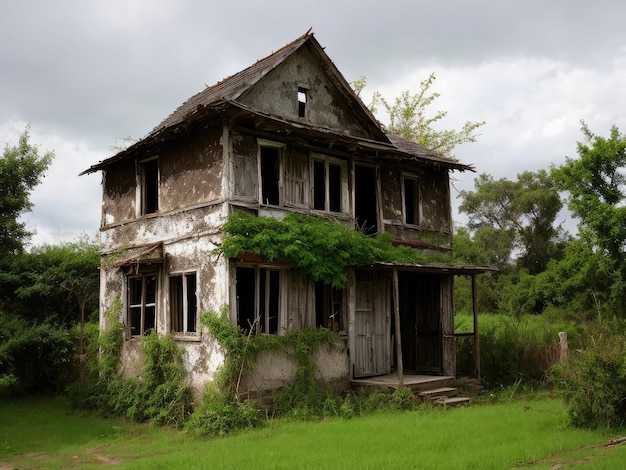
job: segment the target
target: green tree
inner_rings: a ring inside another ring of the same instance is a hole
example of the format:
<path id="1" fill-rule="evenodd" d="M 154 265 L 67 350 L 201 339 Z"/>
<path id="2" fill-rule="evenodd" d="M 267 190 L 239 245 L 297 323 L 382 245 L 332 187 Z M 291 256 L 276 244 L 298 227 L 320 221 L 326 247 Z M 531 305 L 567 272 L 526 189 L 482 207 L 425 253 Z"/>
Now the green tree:
<path id="1" fill-rule="evenodd" d="M 459 210 L 467 214 L 469 218 L 468 227 L 477 240 L 482 239 L 481 245 L 477 246 L 481 253 L 492 253 L 497 247 L 499 256 L 492 257 L 492 262 L 502 268 L 513 261 L 511 257 L 516 256 L 516 266 L 527 270 L 532 275 L 543 271 L 549 260 L 559 256 L 565 244 L 565 234 L 562 228 L 555 224 L 556 218 L 563 205 L 556 187 L 548 172 L 541 170 L 537 172 L 526 171 L 518 175 L 516 182 L 503 178 L 496 180 L 491 176 L 482 174 L 475 180 L 475 191 L 461 191 L 459 196 L 462 200 Z"/>
<path id="2" fill-rule="evenodd" d="M 602 267 L 601 271 L 594 270 L 594 274 L 603 274 L 600 279 L 594 275 L 588 288 L 593 294 L 598 314 L 605 312 L 613 315 L 626 316 L 626 257 L 624 253 L 626 246 L 626 202 L 624 165 L 626 165 L 626 137 L 620 133 L 616 126 L 612 126 L 608 138 L 594 134 L 583 120 L 581 130 L 586 140 L 577 144 L 578 159 L 568 158 L 562 166 L 552 168 L 552 175 L 559 188 L 568 194 L 568 206 L 572 213 L 580 219 L 579 232 L 581 241 L 587 244 L 597 265 Z"/>
<path id="3" fill-rule="evenodd" d="M 50 150 L 40 157 L 38 148 L 29 143 L 29 128 L 27 127 L 20 137 L 17 145 L 13 146 L 5 145 L 4 152 L 0 160 L 0 260 L 6 261 L 9 255 L 15 254 L 22 250 L 30 235 L 24 223 L 18 221 L 19 216 L 31 208 L 32 204 L 29 200 L 30 191 L 40 182 L 54 155 Z"/>
<path id="4" fill-rule="evenodd" d="M 389 132 L 397 134 L 407 139 L 416 141 L 441 156 L 452 158 L 454 149 L 457 145 L 468 142 L 475 142 L 478 136 L 476 132 L 479 127 L 485 125 L 485 121 L 477 122 L 467 121 L 460 130 L 449 129 L 437 130 L 435 125 L 448 115 L 447 111 L 436 111 L 433 115 L 429 113 L 432 104 L 441 95 L 430 90 L 436 78 L 434 73 L 431 73 L 428 78 L 420 83 L 418 92 L 412 94 L 408 89 L 392 100 L 385 99 L 380 92 L 374 92 L 369 108 L 375 115 L 381 107 L 386 114 L 389 122 L 387 127 Z M 367 78 L 363 76 L 352 83 L 357 95 L 361 94 L 367 83 Z"/>
<path id="5" fill-rule="evenodd" d="M 98 306 L 99 278 L 99 268 L 100 259 L 97 246 L 84 238 L 76 242 L 69 242 L 58 245 L 46 245 L 35 247 L 29 252 L 25 251 L 14 256 L 0 284 L 0 291 L 4 294 L 0 300 L 5 306 L 6 311 L 25 318 L 32 322 L 52 321 L 56 324 L 67 326 L 76 325 L 80 320 L 83 307 L 87 315 L 87 320 L 95 320 Z"/>
<path id="6" fill-rule="evenodd" d="M 581 129 L 586 141 L 577 143 L 578 159 L 567 158 L 566 163 L 552 169 L 552 174 L 560 189 L 568 193 L 568 207 L 580 220 L 579 228 L 581 238 L 595 247 L 605 251 L 616 260 L 623 260 L 626 243 L 626 195 L 623 190 L 626 179 L 624 168 L 626 161 L 626 137 L 620 133 L 616 126 L 611 127 L 609 138 L 594 135 L 583 120 Z"/>

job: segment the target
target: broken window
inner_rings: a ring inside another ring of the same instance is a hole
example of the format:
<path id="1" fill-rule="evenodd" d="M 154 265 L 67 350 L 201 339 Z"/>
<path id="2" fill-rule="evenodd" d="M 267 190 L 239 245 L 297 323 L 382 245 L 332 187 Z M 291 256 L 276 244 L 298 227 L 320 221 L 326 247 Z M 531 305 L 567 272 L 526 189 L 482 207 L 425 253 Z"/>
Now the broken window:
<path id="1" fill-rule="evenodd" d="M 128 277 L 128 321 L 131 336 L 139 336 L 148 334 L 155 329 L 156 325 L 157 273 L 147 273 L 141 275 Z"/>
<path id="2" fill-rule="evenodd" d="M 306 88 L 302 87 L 298 87 L 298 94 L 297 92 L 298 100 L 298 117 L 302 118 L 306 117 L 307 93 L 308 91 Z"/>
<path id="3" fill-rule="evenodd" d="M 280 272 L 274 269 L 258 267 L 236 267 L 237 324 L 242 331 L 257 333 L 276 334 L 279 332 L 280 318 Z"/>
<path id="4" fill-rule="evenodd" d="M 316 327 L 321 328 L 325 328 L 337 332 L 343 331 L 343 290 L 334 288 L 327 284 L 318 281 L 315 285 L 315 301 Z"/>
<path id="5" fill-rule="evenodd" d="M 195 272 L 169 276 L 170 311 L 171 331 L 178 333 L 195 333 L 197 330 L 197 277 Z"/>
<path id="6" fill-rule="evenodd" d="M 159 173 L 158 158 L 154 158 L 140 162 L 139 169 L 139 176 L 140 180 L 139 184 L 141 189 L 141 214 L 143 215 L 157 212 L 159 208 L 159 200 L 158 196 L 159 188 Z"/>
<path id="7" fill-rule="evenodd" d="M 260 185 L 261 189 L 260 202 L 267 205 L 280 205 L 280 194 L 279 190 L 280 186 L 280 161 L 281 147 L 275 146 L 260 145 L 259 152 L 259 159 L 261 183 Z"/>
<path id="8" fill-rule="evenodd" d="M 419 182 L 416 176 L 408 175 L 403 175 L 403 197 L 404 221 L 406 224 L 419 225 L 420 221 L 419 210 Z"/>
<path id="9" fill-rule="evenodd" d="M 313 209 L 320 210 L 331 212 L 347 212 L 347 167 L 345 162 L 340 160 L 320 156 L 313 158 L 312 163 L 313 185 Z"/>

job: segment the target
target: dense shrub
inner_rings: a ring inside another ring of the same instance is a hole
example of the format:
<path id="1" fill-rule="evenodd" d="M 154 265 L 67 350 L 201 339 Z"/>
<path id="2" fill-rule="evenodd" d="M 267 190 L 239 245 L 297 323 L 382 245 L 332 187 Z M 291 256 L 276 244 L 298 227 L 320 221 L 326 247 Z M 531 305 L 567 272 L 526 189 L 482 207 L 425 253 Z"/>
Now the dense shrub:
<path id="1" fill-rule="evenodd" d="M 90 371 L 99 370 L 99 374 L 90 374 L 91 382 L 84 387 L 77 384 L 68 390 L 72 403 L 77 407 L 96 409 L 106 415 L 124 416 L 134 421 L 152 421 L 156 423 L 180 427 L 184 424 L 192 410 L 193 397 L 186 381 L 186 372 L 182 363 L 183 352 L 170 336 L 160 337 L 154 333 L 143 338 L 141 347 L 144 367 L 140 378 L 124 378 L 118 375 L 122 337 L 122 329 L 120 323 L 115 323 L 101 335 L 99 341 L 89 344 L 92 351 L 98 344 L 101 354 L 91 356 L 97 365 L 90 364 Z"/>
<path id="2" fill-rule="evenodd" d="M 250 429 L 264 426 L 266 422 L 266 415 L 258 408 L 255 400 L 245 400 L 241 402 L 237 402 L 224 395 L 215 385 L 209 384 L 206 389 L 201 403 L 194 411 L 185 425 L 187 431 L 195 435 L 211 437 L 222 436 L 246 429 Z"/>
<path id="3" fill-rule="evenodd" d="M 0 396 L 30 393 L 53 392 L 61 390 L 75 378 L 77 373 L 76 360 L 77 335 L 75 330 L 45 322 L 41 324 L 32 325 L 22 318 L 0 313 Z"/>
<path id="4" fill-rule="evenodd" d="M 577 427 L 598 428 L 623 428 L 626 424 L 626 341 L 623 335 L 614 330 L 608 333 L 604 332 L 597 334 L 589 339 L 586 348 L 573 354 L 569 361 L 555 366 L 552 371 L 554 380 L 558 383 L 563 390 L 571 423 Z"/>

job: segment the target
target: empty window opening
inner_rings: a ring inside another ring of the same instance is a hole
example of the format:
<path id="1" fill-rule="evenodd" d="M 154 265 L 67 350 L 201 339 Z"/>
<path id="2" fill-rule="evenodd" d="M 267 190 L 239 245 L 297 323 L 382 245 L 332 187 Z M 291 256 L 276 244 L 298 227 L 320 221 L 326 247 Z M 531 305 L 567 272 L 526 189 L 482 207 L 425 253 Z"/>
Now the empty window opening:
<path id="1" fill-rule="evenodd" d="M 277 334 L 279 330 L 280 294 L 280 274 L 278 270 L 264 268 L 238 267 L 236 271 L 237 321 L 239 328 L 245 332 Z"/>
<path id="2" fill-rule="evenodd" d="M 345 212 L 344 204 L 346 187 L 345 183 L 346 177 L 345 164 L 327 160 L 313 159 L 313 208 L 317 210 L 321 210 L 333 212 Z"/>
<path id="3" fill-rule="evenodd" d="M 158 212 L 159 207 L 158 191 L 159 189 L 159 176 L 158 159 L 155 158 L 141 163 L 141 193 L 142 215 Z"/>
<path id="4" fill-rule="evenodd" d="M 404 207 L 405 223 L 410 224 L 419 225 L 419 187 L 417 178 L 411 177 L 403 177 L 404 203 Z"/>
<path id="5" fill-rule="evenodd" d="M 356 221 L 358 228 L 368 235 L 372 235 L 378 233 L 378 222 L 377 187 L 376 172 L 375 168 L 361 165 L 355 165 L 355 209 Z"/>
<path id="6" fill-rule="evenodd" d="M 303 118 L 306 117 L 307 94 L 307 89 L 302 87 L 298 87 L 298 94 L 297 92 L 298 100 L 298 116 Z"/>
<path id="7" fill-rule="evenodd" d="M 279 272 L 275 270 L 263 269 L 259 269 L 259 308 L 260 306 L 259 322 L 262 333 L 273 334 L 278 334 L 279 304 Z"/>
<path id="8" fill-rule="evenodd" d="M 321 210 L 325 210 L 325 199 L 326 201 L 325 193 L 326 189 L 325 180 L 325 166 L 323 161 L 315 160 L 313 164 L 314 182 L 314 209 Z"/>
<path id="9" fill-rule="evenodd" d="M 341 212 L 342 209 L 341 204 L 342 197 L 341 190 L 341 165 L 329 163 L 328 166 L 328 203 L 329 205 L 328 210 L 332 212 Z"/>
<path id="10" fill-rule="evenodd" d="M 237 309 L 238 316 L 237 320 L 239 328 L 243 331 L 247 332 L 256 326 L 255 299 L 255 269 L 246 267 L 238 267 L 236 271 L 236 287 Z"/>
<path id="11" fill-rule="evenodd" d="M 321 328 L 325 328 L 337 332 L 343 331 L 343 291 L 318 281 L 315 285 L 315 301 L 316 327 Z"/>
<path id="12" fill-rule="evenodd" d="M 138 336 L 150 334 L 156 327 L 156 304 L 157 278 L 156 274 L 146 274 L 141 276 L 130 277 L 128 280 L 128 296 L 129 316 L 128 320 L 131 336 Z"/>
<path id="13" fill-rule="evenodd" d="M 196 333 L 197 305 L 197 281 L 196 273 L 187 273 L 180 275 L 175 275 L 170 277 L 170 302 L 171 328 L 172 332 L 183 333 Z"/>
<path id="14" fill-rule="evenodd" d="M 261 203 L 269 205 L 279 205 L 280 200 L 279 195 L 280 167 L 280 149 L 276 147 L 270 147 L 260 146 L 260 153 L 261 190 Z"/>

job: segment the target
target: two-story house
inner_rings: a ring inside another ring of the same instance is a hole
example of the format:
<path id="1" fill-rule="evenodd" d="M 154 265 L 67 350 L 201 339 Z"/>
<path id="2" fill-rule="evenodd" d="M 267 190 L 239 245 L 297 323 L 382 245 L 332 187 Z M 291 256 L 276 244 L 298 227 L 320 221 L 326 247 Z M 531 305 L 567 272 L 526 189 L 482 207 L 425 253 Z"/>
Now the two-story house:
<path id="1" fill-rule="evenodd" d="M 339 382 L 399 372 L 455 376 L 453 276 L 481 273 L 481 268 L 443 264 L 378 264 L 350 267 L 348 286 L 341 290 L 313 280 L 290 263 L 272 263 L 246 252 L 231 260 L 213 253 L 225 237 L 223 227 L 229 214 L 241 209 L 260 216 L 280 218 L 286 213 L 295 212 L 335 219 L 370 234 L 391 233 L 395 242 L 420 250 L 452 253 L 452 228 L 449 177 L 450 172 L 473 170 L 470 166 L 434 154 L 419 144 L 386 133 L 345 80 L 313 35 L 309 32 L 256 63 L 191 97 L 142 140 L 84 172 L 102 171 L 101 268 L 101 327 L 105 325 L 104 313 L 121 304 L 120 319 L 126 328 L 122 359 L 125 374 L 139 373 L 139 338 L 151 330 L 172 336 L 184 347 L 192 386 L 200 391 L 223 361 L 222 349 L 199 324 L 199 313 L 227 305 L 231 321 L 245 329 L 254 323 L 261 334 L 283 334 L 286 330 L 313 327 L 331 328 L 340 333 L 343 343 L 319 358 L 320 378 Z M 263 367 L 257 369 L 256 387 L 273 388 L 288 373 L 278 365 L 267 364 L 266 378 Z"/>

